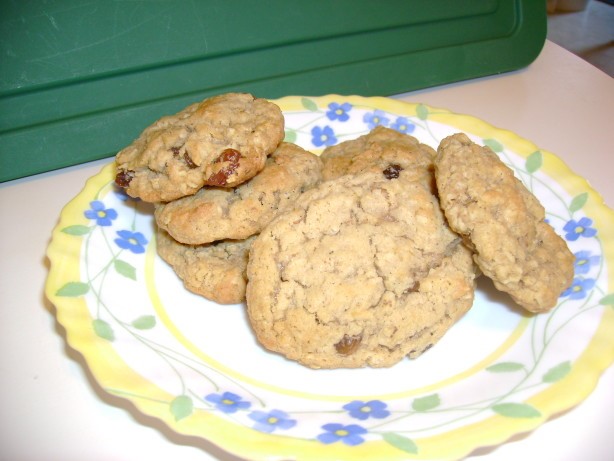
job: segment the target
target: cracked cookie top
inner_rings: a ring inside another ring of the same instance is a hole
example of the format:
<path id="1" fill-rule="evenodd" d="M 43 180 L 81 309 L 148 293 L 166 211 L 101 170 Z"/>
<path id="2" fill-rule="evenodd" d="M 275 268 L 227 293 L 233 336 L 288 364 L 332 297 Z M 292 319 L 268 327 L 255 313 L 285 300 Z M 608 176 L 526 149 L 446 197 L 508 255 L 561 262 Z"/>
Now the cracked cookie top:
<path id="1" fill-rule="evenodd" d="M 282 143 L 267 160 L 262 171 L 248 181 L 234 188 L 219 188 L 205 187 L 195 194 L 164 204 L 157 204 L 155 212 L 155 218 L 158 225 L 167 231 L 177 240 L 183 243 L 194 244 L 206 243 L 221 239 L 243 239 L 257 233 L 279 213 L 289 207 L 303 191 L 312 187 L 321 180 L 321 161 L 319 157 L 292 143 Z"/>
<path id="2" fill-rule="evenodd" d="M 438 282 L 428 282 L 430 275 L 460 251 L 460 240 L 447 226 L 437 200 L 423 183 L 415 180 L 411 172 L 399 168 L 393 176 L 385 172 L 390 166 L 383 165 L 383 170 L 343 176 L 323 183 L 303 194 L 293 208 L 274 219 L 256 239 L 252 247 L 248 264 L 248 285 L 246 294 L 249 318 L 258 339 L 264 347 L 313 368 L 361 367 L 366 366 L 380 367 L 392 365 L 408 355 L 418 356 L 438 335 L 433 332 L 441 322 L 452 299 L 459 300 L 460 311 L 468 310 L 473 298 L 473 269 L 469 253 L 463 248 L 464 262 L 457 262 L 458 274 Z"/>
<path id="3" fill-rule="evenodd" d="M 269 101 L 247 94 L 229 93 L 210 98 L 191 105 L 174 115 L 163 117 L 145 129 L 134 142 L 119 152 L 116 157 L 117 170 L 116 183 L 130 195 L 148 202 L 164 202 L 193 194 L 205 185 L 224 187 L 233 187 L 254 176 L 263 168 L 266 158 L 280 144 L 284 136 L 284 119 L 280 108 Z"/>
<path id="4" fill-rule="evenodd" d="M 474 249 L 474 259 L 484 274 L 491 278 L 498 289 L 507 292 L 520 305 L 532 312 L 546 311 L 556 305 L 559 296 L 572 282 L 574 257 L 565 243 L 544 220 L 546 212 L 539 202 L 514 175 L 513 171 L 508 167 L 489 148 L 476 145 L 464 134 L 459 133 L 446 138 L 440 144 L 436 161 L 435 177 L 441 204 L 450 226 L 463 237 L 467 245 Z"/>

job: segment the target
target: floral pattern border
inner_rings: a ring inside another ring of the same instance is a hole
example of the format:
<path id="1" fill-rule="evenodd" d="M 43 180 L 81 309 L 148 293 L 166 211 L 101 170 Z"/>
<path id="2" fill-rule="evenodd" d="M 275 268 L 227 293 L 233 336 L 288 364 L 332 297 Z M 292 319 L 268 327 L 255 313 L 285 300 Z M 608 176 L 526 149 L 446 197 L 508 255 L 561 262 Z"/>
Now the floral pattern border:
<path id="1" fill-rule="evenodd" d="M 379 400 L 351 400 L 336 408 L 309 412 L 307 419 L 302 412 L 277 406 L 254 391 L 204 364 L 198 364 L 180 351 L 171 351 L 147 333 L 162 328 L 154 312 L 144 303 L 142 311 L 127 319 L 117 310 L 112 291 L 117 281 L 137 285 L 142 283 L 146 251 L 152 240 L 151 215 L 146 204 L 125 195 L 110 183 L 93 192 L 89 205 L 75 221 L 85 218 L 89 224 L 71 224 L 62 228 L 60 232 L 82 241 L 80 263 L 83 267 L 81 280 L 67 280 L 54 294 L 59 298 L 86 297 L 92 319 L 91 327 L 100 340 L 112 343 L 121 335 L 154 352 L 161 365 L 173 370 L 183 390 L 166 403 L 174 421 L 180 421 L 202 411 L 220 415 L 239 425 L 267 434 L 277 433 L 326 445 L 336 444 L 357 447 L 374 440 L 380 440 L 409 455 L 421 455 L 420 438 L 425 434 L 441 433 L 463 421 L 469 422 L 495 415 L 516 419 L 544 419 L 540 408 L 527 402 L 531 396 L 566 377 L 575 365 L 572 357 L 552 362 L 549 357 L 553 343 L 573 331 L 573 326 L 586 316 L 614 306 L 614 294 L 607 291 L 607 262 L 604 257 L 602 236 L 591 217 L 582 212 L 589 196 L 586 191 L 572 197 L 563 196 L 540 171 L 543 164 L 543 154 L 538 150 L 521 159 L 495 138 L 478 139 L 492 149 L 538 197 L 543 194 L 555 197 L 553 208 L 547 205 L 548 221 L 568 243 L 576 257 L 574 282 L 561 296 L 559 304 L 551 313 L 533 317 L 529 329 L 531 354 L 523 359 L 503 360 L 486 367 L 483 373 L 495 376 L 506 375 L 507 389 L 475 401 L 456 403 L 445 395 L 445 390 L 392 403 Z M 379 125 L 418 137 L 421 141 L 436 146 L 441 138 L 442 126 L 430 118 L 436 113 L 426 105 L 416 104 L 414 114 L 396 114 L 369 105 L 367 99 L 360 105 L 340 99 L 321 106 L 317 99 L 301 98 L 303 110 L 286 113 L 286 141 L 294 142 L 314 151 L 360 135 Z M 194 376 L 205 382 L 209 392 L 196 392 L 190 383 Z M 114 393 L 133 398 L 145 398 L 120 389 L 108 389 Z M 192 375 L 183 376 L 183 369 L 191 369 Z"/>

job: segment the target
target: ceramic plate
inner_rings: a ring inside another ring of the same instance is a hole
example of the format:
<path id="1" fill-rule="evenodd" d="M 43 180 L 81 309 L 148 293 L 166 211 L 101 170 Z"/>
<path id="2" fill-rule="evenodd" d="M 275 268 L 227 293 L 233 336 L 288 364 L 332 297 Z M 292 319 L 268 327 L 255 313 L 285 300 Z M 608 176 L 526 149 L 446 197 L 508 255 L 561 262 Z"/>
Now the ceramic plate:
<path id="1" fill-rule="evenodd" d="M 114 164 L 110 164 L 88 181 L 82 192 L 65 207 L 48 250 L 51 267 L 45 292 L 57 308 L 58 321 L 65 327 L 69 344 L 83 355 L 97 380 L 108 393 L 128 399 L 142 412 L 161 420 L 177 432 L 204 438 L 237 455 L 252 459 L 349 460 L 382 460 L 458 458 L 479 447 L 501 443 L 516 433 L 531 430 L 553 415 L 578 403 L 592 391 L 602 371 L 614 361 L 614 235 L 614 215 L 584 180 L 574 175 L 558 158 L 510 132 L 497 129 L 478 119 L 419 104 L 410 104 L 384 98 L 332 97 L 288 97 L 276 101 L 286 116 L 286 139 L 314 152 L 365 133 L 380 124 L 412 135 L 435 148 L 444 136 L 460 131 L 495 151 L 545 206 L 549 223 L 565 239 L 576 258 L 574 284 L 561 295 L 557 307 L 547 314 L 529 315 L 514 306 L 509 297 L 496 291 L 486 278 L 480 278 L 473 308 L 436 346 L 416 360 L 406 360 L 388 369 L 312 370 L 261 349 L 250 330 L 243 305 L 218 305 L 186 291 L 172 270 L 156 255 L 152 205 L 130 198 L 113 186 Z"/>

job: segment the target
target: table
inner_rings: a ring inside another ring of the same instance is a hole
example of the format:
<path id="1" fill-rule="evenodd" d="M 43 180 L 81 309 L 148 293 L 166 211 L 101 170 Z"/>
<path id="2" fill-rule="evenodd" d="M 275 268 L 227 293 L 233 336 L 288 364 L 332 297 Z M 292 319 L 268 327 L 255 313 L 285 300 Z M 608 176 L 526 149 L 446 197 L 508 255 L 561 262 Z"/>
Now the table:
<path id="1" fill-rule="evenodd" d="M 43 290 L 48 267 L 45 251 L 62 207 L 78 194 L 87 179 L 97 173 L 109 159 L 0 184 L 0 209 L 2 236 L 0 240 L 0 429 L 0 459 L 21 460 L 169 460 L 213 460 L 234 461 L 238 459 L 206 442 L 176 434 L 154 419 L 140 414 L 128 405 L 101 390 L 78 355 L 65 345 L 62 327 L 55 322 L 54 309 L 45 298 Z M 614 207 L 614 182 L 611 177 L 612 137 L 614 114 L 614 79 L 554 44 L 547 41 L 542 52 L 528 68 L 513 72 L 394 96 L 407 102 L 419 102 L 478 117 L 496 126 L 509 129 L 560 157 L 578 174 L 588 179 L 610 207 Z M 610 367 L 603 375 L 596 389 L 581 405 L 556 417 L 531 433 L 520 435 L 499 447 L 478 449 L 466 459 L 474 461 L 496 461 L 526 459 L 569 461 L 580 459 L 599 461 L 614 458 L 614 438 L 611 433 L 614 419 L 614 367 Z"/>

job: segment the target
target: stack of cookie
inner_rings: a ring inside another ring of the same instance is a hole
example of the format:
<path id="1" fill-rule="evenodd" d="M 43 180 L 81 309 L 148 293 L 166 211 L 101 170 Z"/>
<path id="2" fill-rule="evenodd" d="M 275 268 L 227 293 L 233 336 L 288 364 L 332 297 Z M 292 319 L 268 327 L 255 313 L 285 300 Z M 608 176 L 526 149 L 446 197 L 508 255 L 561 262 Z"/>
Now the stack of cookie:
<path id="1" fill-rule="evenodd" d="M 238 303 L 245 300 L 246 272 L 248 253 L 255 236 L 278 214 L 292 206 L 295 200 L 302 192 L 318 183 L 321 178 L 321 159 L 294 144 L 282 142 L 267 159 L 262 170 L 252 178 L 235 187 L 227 188 L 206 186 L 193 195 L 184 197 L 167 203 L 156 203 L 155 218 L 158 228 L 158 254 L 170 264 L 181 278 L 188 289 L 219 303 Z"/>
<path id="2" fill-rule="evenodd" d="M 516 302 L 534 313 L 554 307 L 559 294 L 572 282 L 574 258 L 561 240 L 544 221 L 544 209 L 491 150 L 475 145 L 462 133 L 443 140 L 437 152 L 410 136 L 379 126 L 364 136 L 327 148 L 319 157 L 283 140 L 284 120 L 278 106 L 246 94 L 228 94 L 211 98 L 155 123 L 117 156 L 117 183 L 131 195 L 155 203 L 155 220 L 158 226 L 157 251 L 170 264 L 188 289 L 222 304 L 246 301 L 248 317 L 258 341 L 266 348 L 313 368 L 388 367 L 408 356 L 414 359 L 432 346 L 473 304 L 476 277 L 480 271 L 493 279 L 498 288 L 509 293 Z"/>
<path id="3" fill-rule="evenodd" d="M 279 107 L 268 101 L 245 94 L 231 93 L 214 97 L 188 107 L 174 116 L 164 117 L 145 130 L 135 142 L 117 154 L 117 182 L 130 195 L 155 204 L 158 254 L 171 265 L 187 289 L 222 304 L 239 303 L 245 300 L 246 270 L 249 250 L 256 234 L 274 217 L 292 204 L 298 195 L 321 180 L 321 159 L 294 144 L 284 143 L 284 119 Z"/>

